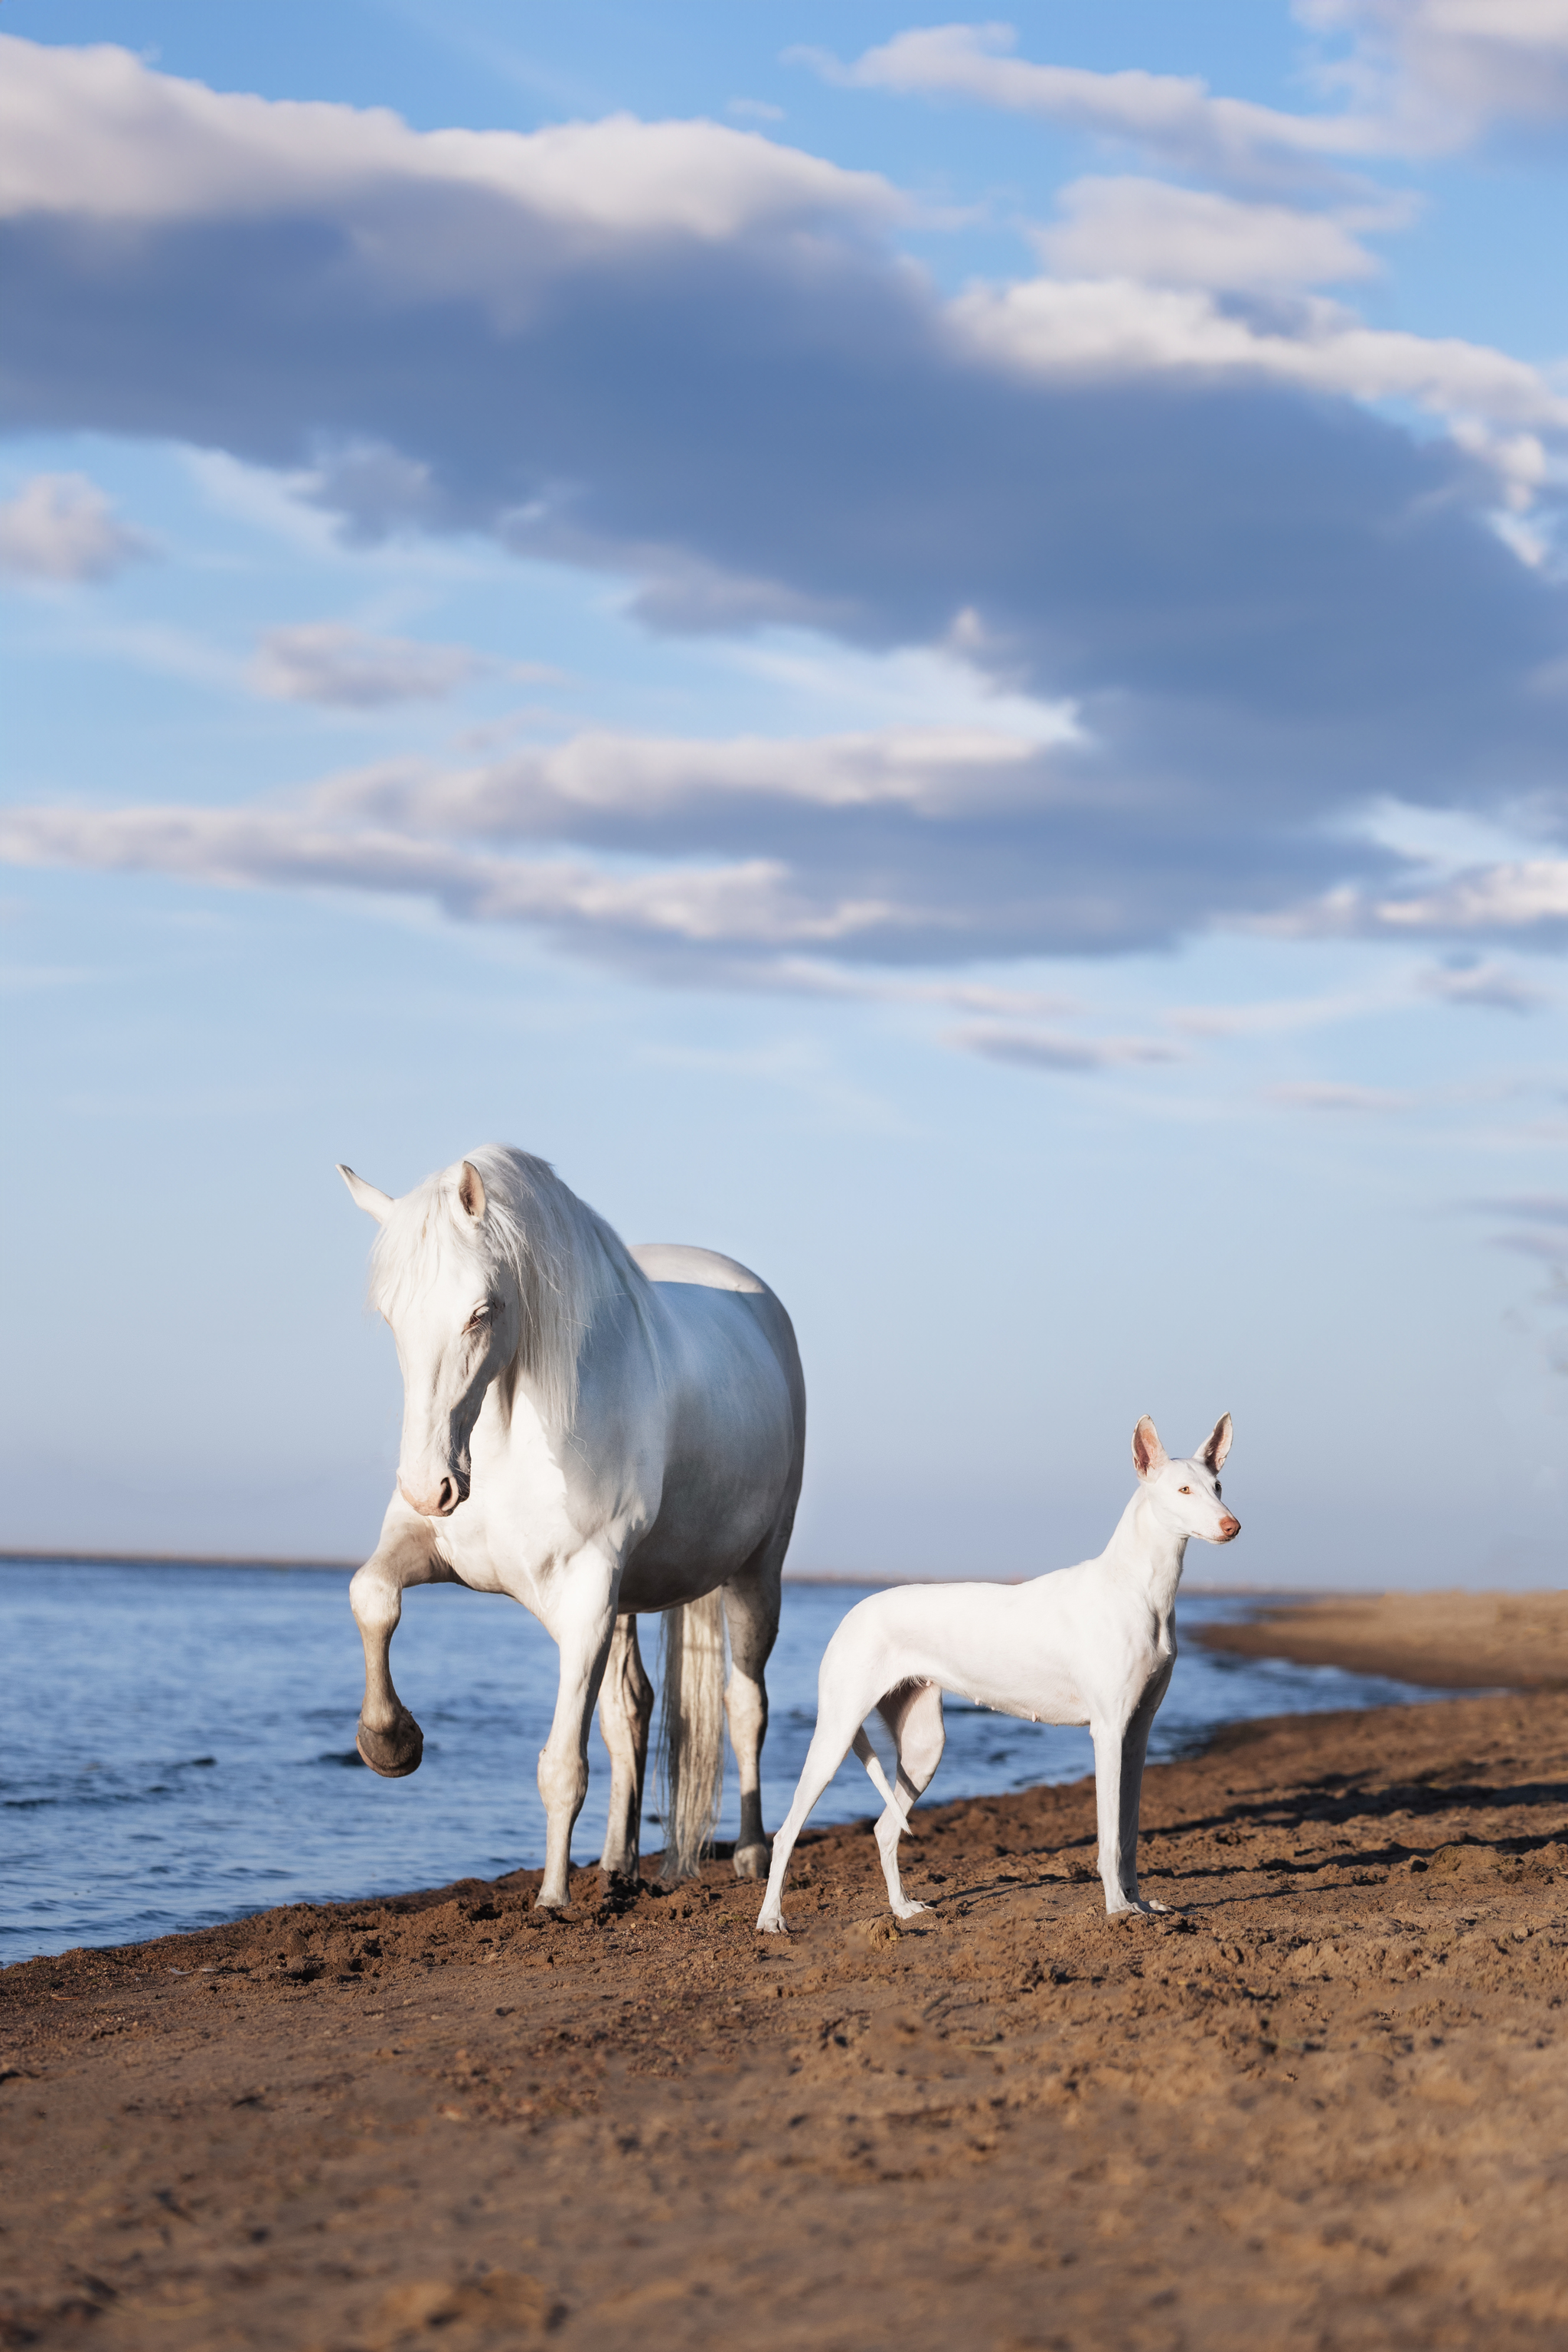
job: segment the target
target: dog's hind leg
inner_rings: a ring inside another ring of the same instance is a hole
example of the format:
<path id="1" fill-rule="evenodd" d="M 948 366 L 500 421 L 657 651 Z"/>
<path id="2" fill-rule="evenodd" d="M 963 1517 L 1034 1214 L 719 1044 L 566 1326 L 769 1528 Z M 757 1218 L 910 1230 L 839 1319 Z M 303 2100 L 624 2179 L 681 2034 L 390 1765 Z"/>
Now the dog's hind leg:
<path id="1" fill-rule="evenodd" d="M 896 1801 L 893 1789 L 889 1785 L 863 1727 L 857 1732 L 851 1744 L 852 1751 L 864 1766 L 874 1786 L 886 1803 L 891 1804 Z"/>
<path id="2" fill-rule="evenodd" d="M 787 1933 L 782 1911 L 782 1891 L 790 1856 L 809 1813 L 848 1753 L 862 1719 L 860 1711 L 820 1702 L 818 1720 L 789 1812 L 774 1837 L 766 1891 L 756 1926 L 760 1933 Z"/>
<path id="3" fill-rule="evenodd" d="M 907 1918 L 931 1907 L 904 1895 L 898 1866 L 898 1843 L 908 1827 L 910 1810 L 933 1777 L 945 1746 L 942 1686 L 932 1684 L 904 1685 L 879 1701 L 879 1710 L 893 1733 L 899 1755 L 897 1783 L 875 1831 L 891 1907 L 897 1917 Z"/>

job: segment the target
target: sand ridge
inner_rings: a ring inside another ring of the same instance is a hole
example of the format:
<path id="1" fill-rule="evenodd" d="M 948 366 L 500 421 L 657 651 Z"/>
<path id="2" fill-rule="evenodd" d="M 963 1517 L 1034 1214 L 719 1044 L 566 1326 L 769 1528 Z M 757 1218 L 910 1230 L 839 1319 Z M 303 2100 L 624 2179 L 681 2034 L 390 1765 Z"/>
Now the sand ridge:
<path id="1" fill-rule="evenodd" d="M 605 1902 L 596 1871 L 575 1873 L 567 1918 L 528 1910 L 535 1874 L 382 1902 L 295 1907 L 197 1936 L 29 1963 L 0 1973 L 0 2341 L 9 2345 L 369 2352 L 527 2344 L 703 2346 L 1069 2347 L 1553 2346 L 1568 2338 L 1561 2222 L 1568 2183 L 1568 1706 L 1543 1694 L 1247 1727 L 1200 1759 L 1150 1770 L 1145 1786 L 1145 1886 L 1176 1907 L 1165 1920 L 1110 1926 L 1102 1917 L 1089 1783 L 928 1810 L 905 1879 L 934 1909 L 899 1934 L 887 1916 L 867 1827 L 807 1834 L 791 1877 L 789 1941 L 752 1934 L 759 1893 L 718 1863 L 673 1896 L 625 1888 Z"/>
<path id="2" fill-rule="evenodd" d="M 1568 1591 L 1547 1591 L 1522 1594 L 1450 1591 L 1347 1595 L 1268 1604 L 1250 1623 L 1203 1625 L 1193 1637 L 1205 1647 L 1243 1656 L 1284 1658 L 1302 1664 L 1331 1664 L 1436 1688 L 1568 1688 Z"/>

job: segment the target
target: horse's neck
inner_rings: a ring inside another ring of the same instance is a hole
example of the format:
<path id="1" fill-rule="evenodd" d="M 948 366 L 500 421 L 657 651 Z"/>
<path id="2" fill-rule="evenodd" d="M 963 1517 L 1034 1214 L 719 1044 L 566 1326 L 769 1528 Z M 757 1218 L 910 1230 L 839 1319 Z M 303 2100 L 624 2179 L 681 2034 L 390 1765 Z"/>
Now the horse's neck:
<path id="1" fill-rule="evenodd" d="M 1130 1500 L 1101 1558 L 1101 1564 L 1112 1574 L 1135 1583 L 1163 1617 L 1173 1607 L 1184 1559 L 1187 1537 L 1173 1535 L 1160 1523 L 1142 1487 Z"/>

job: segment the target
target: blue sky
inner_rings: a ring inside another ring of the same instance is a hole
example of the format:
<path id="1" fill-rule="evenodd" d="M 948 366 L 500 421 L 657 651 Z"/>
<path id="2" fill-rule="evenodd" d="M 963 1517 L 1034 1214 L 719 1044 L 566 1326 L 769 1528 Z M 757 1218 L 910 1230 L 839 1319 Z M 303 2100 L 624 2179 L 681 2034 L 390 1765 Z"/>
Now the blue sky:
<path id="1" fill-rule="evenodd" d="M 1562 953 L 1568 932 L 1568 320 L 1562 270 L 1568 0 L 1307 0 L 1298 7 L 1039 6 L 1002 25 L 935 23 L 889 8 L 121 7 L 10 3 L 5 14 L 0 593 L 8 653 L 1 888 L 6 1013 L 7 1542 L 352 1555 L 371 1546 L 396 1447 L 396 1368 L 362 1304 L 367 1229 L 331 1173 L 338 1158 L 395 1192 L 487 1139 L 536 1149 L 630 1237 L 707 1241 L 758 1266 L 796 1316 L 814 1410 L 799 1568 L 1016 1575 L 1096 1549 L 1124 1496 L 1136 1415 L 1187 1446 L 1230 1408 L 1242 1543 L 1193 1572 L 1322 1585 L 1560 1581 L 1568 1352 L 1568 1102 Z"/>

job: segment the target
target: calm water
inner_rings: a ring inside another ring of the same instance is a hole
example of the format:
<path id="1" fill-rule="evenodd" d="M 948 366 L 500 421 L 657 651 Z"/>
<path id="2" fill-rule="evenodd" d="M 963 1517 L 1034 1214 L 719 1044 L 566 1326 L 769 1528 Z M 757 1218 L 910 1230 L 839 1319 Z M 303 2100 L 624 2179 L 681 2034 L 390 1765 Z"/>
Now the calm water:
<path id="1" fill-rule="evenodd" d="M 553 1706 L 557 1653 L 544 1631 L 516 1603 L 446 1586 L 407 1593 L 393 1659 L 399 1692 L 426 1729 L 425 1764 L 413 1778 L 385 1782 L 359 1765 L 353 1745 L 363 1670 L 342 1570 L 0 1563 L 0 1656 L 5 1659 L 5 1722 L 0 1746 L 0 1960 L 194 1927 L 281 1903 L 391 1892 L 542 1863 L 544 1826 L 533 1773 Z M 1227 1720 L 1430 1696 L 1333 1669 L 1223 1659 L 1187 1645 L 1155 1725 L 1151 1757 L 1179 1755 Z M 774 1826 L 786 1810 L 814 1725 L 816 1666 L 826 1641 L 862 1588 L 790 1585 L 770 1675 L 771 1722 L 764 1757 L 764 1817 Z M 931 1794 L 940 1801 L 1079 1777 L 1092 1769 L 1088 1733 L 1022 1724 L 949 1701 L 947 1750 Z M 577 1862 L 596 1859 L 604 1832 L 609 1766 L 595 1725 L 589 1795 L 574 1840 Z M 813 1818 L 841 1821 L 867 1815 L 875 1800 L 863 1770 L 851 1758 Z M 1182 1627 L 1243 1612 L 1237 1601 L 1190 1595 L 1179 1604 Z M 737 1827 L 732 1760 L 721 1835 Z M 644 1620 L 644 1654 L 656 1673 L 657 1626 Z"/>

